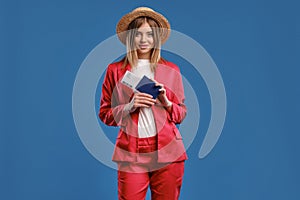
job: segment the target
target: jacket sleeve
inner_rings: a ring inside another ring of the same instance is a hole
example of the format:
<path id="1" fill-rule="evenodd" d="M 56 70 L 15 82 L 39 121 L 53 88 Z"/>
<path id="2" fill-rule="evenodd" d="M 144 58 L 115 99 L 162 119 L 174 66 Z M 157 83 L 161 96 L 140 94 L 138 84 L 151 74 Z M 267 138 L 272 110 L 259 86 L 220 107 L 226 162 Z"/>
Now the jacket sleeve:
<path id="1" fill-rule="evenodd" d="M 182 122 L 186 116 L 187 112 L 187 109 L 185 104 L 184 103 L 185 98 L 184 91 L 181 74 L 180 73 L 179 68 L 177 68 L 178 72 L 176 76 L 175 77 L 174 83 L 176 84 L 174 88 L 175 88 L 171 99 L 170 100 L 172 103 L 172 107 L 171 111 L 168 116 L 170 121 L 175 122 L 173 123 L 178 124 Z"/>
<path id="2" fill-rule="evenodd" d="M 101 99 L 100 102 L 99 117 L 104 124 L 111 126 L 125 126 L 126 124 L 126 118 L 130 116 L 129 111 L 125 111 L 123 107 L 127 104 L 120 104 L 118 97 L 118 96 L 114 91 L 117 81 L 114 77 L 113 70 L 110 68 L 113 66 L 108 66 L 104 80 L 102 87 Z"/>

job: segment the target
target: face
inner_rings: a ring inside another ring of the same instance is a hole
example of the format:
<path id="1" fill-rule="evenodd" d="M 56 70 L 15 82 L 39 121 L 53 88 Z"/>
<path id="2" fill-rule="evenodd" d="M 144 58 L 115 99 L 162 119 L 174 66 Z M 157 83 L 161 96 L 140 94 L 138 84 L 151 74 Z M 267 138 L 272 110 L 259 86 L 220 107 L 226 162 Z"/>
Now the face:
<path id="1" fill-rule="evenodd" d="M 151 28 L 147 22 L 145 22 L 138 28 L 134 39 L 136 50 L 137 48 L 138 57 L 144 59 L 149 59 L 151 54 L 151 51 L 154 45 L 153 32 Z"/>

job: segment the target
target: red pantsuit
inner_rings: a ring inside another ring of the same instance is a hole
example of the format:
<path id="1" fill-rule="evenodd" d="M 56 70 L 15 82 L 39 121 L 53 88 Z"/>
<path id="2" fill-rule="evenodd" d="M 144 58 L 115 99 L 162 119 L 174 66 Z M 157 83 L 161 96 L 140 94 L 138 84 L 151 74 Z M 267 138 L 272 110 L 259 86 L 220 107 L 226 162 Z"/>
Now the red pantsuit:
<path id="1" fill-rule="evenodd" d="M 112 126 L 119 126 L 120 130 L 117 137 L 113 160 L 118 163 L 118 185 L 119 199 L 124 200 L 144 200 L 148 186 L 150 186 L 153 200 L 172 200 L 178 199 L 182 182 L 182 178 L 184 169 L 184 162 L 187 158 L 181 135 L 175 125 L 182 122 L 186 115 L 186 108 L 184 102 L 184 94 L 181 75 L 177 66 L 169 61 L 162 61 L 157 65 L 154 76 L 155 80 L 164 85 L 168 99 L 172 102 L 172 107 L 171 112 L 167 112 L 166 110 L 159 102 L 151 107 L 154 116 L 157 133 L 156 136 L 148 138 L 138 138 L 138 129 L 137 125 L 139 113 L 139 108 L 130 114 L 124 110 L 124 106 L 129 103 L 133 95 L 132 90 L 120 82 L 126 71 L 131 69 L 129 64 L 124 68 L 120 67 L 124 64 L 120 61 L 109 65 L 104 80 L 102 88 L 101 102 L 99 114 L 100 119 L 106 124 Z"/>
<path id="2" fill-rule="evenodd" d="M 184 161 L 181 162 L 175 162 L 165 166 L 157 170 L 148 172 L 141 173 L 137 173 L 125 172 L 121 170 L 118 171 L 118 192 L 119 200 L 144 200 L 149 184 L 151 189 L 151 194 L 152 200 L 177 200 L 179 196 L 182 183 L 182 178 L 184 170 Z M 129 164 L 129 166 L 126 166 L 126 164 L 119 164 L 119 167 L 123 168 L 124 167 L 129 167 L 133 169 L 142 167 L 144 166 L 139 165 Z"/>

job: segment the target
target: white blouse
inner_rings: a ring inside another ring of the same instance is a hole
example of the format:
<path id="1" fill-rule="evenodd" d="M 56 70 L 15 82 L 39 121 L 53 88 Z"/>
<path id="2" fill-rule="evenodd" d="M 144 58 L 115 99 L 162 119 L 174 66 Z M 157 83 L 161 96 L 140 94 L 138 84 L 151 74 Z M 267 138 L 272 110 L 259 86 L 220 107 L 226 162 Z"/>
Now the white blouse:
<path id="1" fill-rule="evenodd" d="M 155 136 L 157 134 L 156 131 L 156 127 L 154 118 L 153 113 L 150 106 L 150 108 L 140 108 L 138 122 L 138 132 L 139 138 L 143 138 Z M 143 77 L 145 75 L 149 78 L 155 79 L 154 78 L 154 72 L 151 71 L 150 65 L 150 61 L 147 59 L 138 59 L 138 63 L 136 67 L 132 68 L 132 73 L 139 77 Z"/>

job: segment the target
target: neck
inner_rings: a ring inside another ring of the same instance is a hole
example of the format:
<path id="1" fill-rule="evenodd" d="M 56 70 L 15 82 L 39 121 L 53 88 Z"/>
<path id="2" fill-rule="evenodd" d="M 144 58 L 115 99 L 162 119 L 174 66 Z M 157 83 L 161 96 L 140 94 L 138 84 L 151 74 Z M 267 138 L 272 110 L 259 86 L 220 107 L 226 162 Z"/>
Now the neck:
<path id="1" fill-rule="evenodd" d="M 138 59 L 149 59 L 150 61 L 150 53 L 145 53 L 147 54 L 138 54 Z"/>

